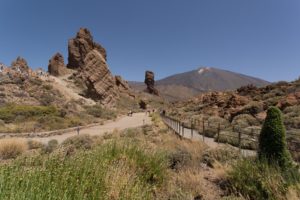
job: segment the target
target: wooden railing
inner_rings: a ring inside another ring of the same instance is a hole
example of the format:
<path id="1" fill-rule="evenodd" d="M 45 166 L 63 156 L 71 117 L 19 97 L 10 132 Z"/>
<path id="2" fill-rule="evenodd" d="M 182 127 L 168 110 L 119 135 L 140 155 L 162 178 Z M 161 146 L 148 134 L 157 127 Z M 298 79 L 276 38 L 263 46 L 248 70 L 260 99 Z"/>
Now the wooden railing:
<path id="1" fill-rule="evenodd" d="M 192 139 L 197 136 L 199 140 L 199 136 L 203 138 L 201 139 L 205 142 L 206 139 L 213 139 L 214 142 L 219 143 L 226 143 L 236 147 L 240 150 L 244 149 L 253 150 L 258 150 L 258 141 L 259 133 L 257 133 L 255 129 L 251 129 L 250 133 L 245 133 L 243 130 L 231 125 L 229 126 L 225 126 L 219 123 L 211 125 L 209 121 L 204 119 L 200 120 L 192 119 L 187 122 L 187 120 L 180 120 L 173 117 L 167 116 L 162 114 L 161 116 L 166 125 L 176 133 L 179 137 L 184 138 Z M 287 142 L 290 151 L 296 152 L 300 152 L 300 141 L 292 141 L 288 140 Z M 288 136 L 294 136 L 300 138 L 300 135 L 294 134 L 288 134 Z"/>

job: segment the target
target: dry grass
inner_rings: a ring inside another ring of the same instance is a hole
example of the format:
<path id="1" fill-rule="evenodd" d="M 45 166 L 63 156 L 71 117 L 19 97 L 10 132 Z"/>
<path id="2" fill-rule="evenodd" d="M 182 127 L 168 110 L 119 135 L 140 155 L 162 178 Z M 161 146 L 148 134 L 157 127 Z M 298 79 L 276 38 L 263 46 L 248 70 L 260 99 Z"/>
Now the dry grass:
<path id="1" fill-rule="evenodd" d="M 129 166 L 127 163 L 125 156 L 123 159 L 121 159 L 113 165 L 110 165 L 107 171 L 108 171 L 105 178 L 105 184 L 108 188 L 107 195 L 109 199 L 114 200 L 120 199 L 122 197 L 126 199 L 127 199 L 133 196 L 131 195 L 135 193 L 137 194 L 140 189 L 139 186 L 141 184 L 136 184 L 136 180 L 138 180 L 138 178 L 134 168 Z"/>
<path id="2" fill-rule="evenodd" d="M 0 159 L 8 159 L 15 158 L 19 155 L 20 155 L 25 152 L 28 148 L 27 142 L 25 140 L 19 139 L 1 139 L 0 142 Z"/>

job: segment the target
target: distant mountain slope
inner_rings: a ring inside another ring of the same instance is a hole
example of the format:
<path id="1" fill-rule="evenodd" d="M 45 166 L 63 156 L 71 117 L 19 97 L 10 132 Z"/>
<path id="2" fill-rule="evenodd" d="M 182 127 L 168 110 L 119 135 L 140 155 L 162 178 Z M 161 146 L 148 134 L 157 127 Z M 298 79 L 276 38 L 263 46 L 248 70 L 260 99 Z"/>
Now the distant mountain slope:
<path id="1" fill-rule="evenodd" d="M 237 73 L 225 70 L 214 68 L 208 67 L 204 67 L 199 69 L 173 75 L 160 80 L 156 81 L 156 86 L 159 91 L 161 95 L 170 100 L 180 100 L 192 97 L 193 96 L 202 92 L 211 91 L 216 91 L 233 90 L 246 85 L 252 84 L 259 87 L 270 83 L 261 79 Z M 130 84 L 134 89 L 138 90 L 142 90 L 146 87 L 142 83 L 138 82 L 130 82 Z"/>

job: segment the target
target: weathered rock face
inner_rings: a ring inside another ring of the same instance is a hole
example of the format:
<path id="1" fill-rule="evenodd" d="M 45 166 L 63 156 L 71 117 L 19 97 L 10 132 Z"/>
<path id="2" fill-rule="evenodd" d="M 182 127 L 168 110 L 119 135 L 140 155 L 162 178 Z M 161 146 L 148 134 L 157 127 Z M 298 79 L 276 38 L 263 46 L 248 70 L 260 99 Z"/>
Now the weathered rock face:
<path id="1" fill-rule="evenodd" d="M 19 56 L 16 60 L 12 62 L 11 66 L 12 70 L 15 70 L 21 72 L 27 72 L 31 69 L 30 68 L 27 63 L 27 61 L 23 58 Z"/>
<path id="2" fill-rule="evenodd" d="M 120 76 L 113 76 L 108 67 L 106 60 L 106 52 L 104 48 L 99 44 L 95 43 L 89 29 L 81 28 L 74 39 L 70 39 L 68 48 L 69 52 L 68 63 L 67 67 L 75 70 L 73 78 L 78 82 L 82 83 L 81 85 L 82 95 L 95 100 L 106 106 L 114 106 L 121 95 L 126 95 L 134 98 L 134 95 L 131 94 L 130 88 L 127 82 L 123 80 Z"/>
<path id="3" fill-rule="evenodd" d="M 147 86 L 147 91 L 151 94 L 158 95 L 158 91 L 154 86 L 155 83 L 154 74 L 152 71 L 146 71 L 145 74 L 145 80 L 144 82 Z"/>
<path id="4" fill-rule="evenodd" d="M 89 30 L 85 28 L 80 28 L 80 29 L 75 38 L 69 40 L 68 45 L 68 63 L 67 67 L 72 69 L 76 69 L 83 65 L 84 64 L 84 60 L 87 54 L 94 49 L 96 49 L 103 57 L 105 61 L 106 59 L 106 52 L 104 48 L 99 44 L 95 43 L 91 34 Z"/>
<path id="5" fill-rule="evenodd" d="M 118 88 L 122 90 L 129 90 L 130 88 L 130 87 L 127 81 L 123 80 L 121 76 L 117 75 L 115 77 L 115 82 Z"/>
<path id="6" fill-rule="evenodd" d="M 68 73 L 68 69 L 65 67 L 64 60 L 63 56 L 59 53 L 56 53 L 49 61 L 48 67 L 48 71 L 51 75 L 56 76 L 60 76 L 64 75 Z"/>
<path id="7" fill-rule="evenodd" d="M 83 64 L 80 69 L 79 73 L 79 77 L 83 80 L 87 88 L 86 95 L 96 100 L 100 100 L 101 103 L 107 105 L 113 105 L 116 101 L 119 95 L 117 87 L 115 83 L 115 79 L 108 68 L 106 61 L 102 54 L 97 50 L 91 50 L 86 56 Z"/>

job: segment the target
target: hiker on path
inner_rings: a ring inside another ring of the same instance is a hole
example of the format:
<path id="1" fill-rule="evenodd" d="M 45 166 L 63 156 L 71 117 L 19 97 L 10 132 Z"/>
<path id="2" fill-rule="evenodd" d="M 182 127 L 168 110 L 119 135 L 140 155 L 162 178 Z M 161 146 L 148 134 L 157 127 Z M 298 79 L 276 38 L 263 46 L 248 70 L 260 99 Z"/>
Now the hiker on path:
<path id="1" fill-rule="evenodd" d="M 77 130 L 77 135 L 79 135 L 80 129 L 79 125 L 76 130 Z"/>

